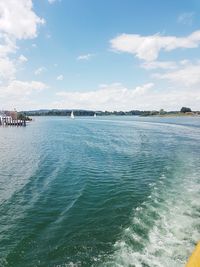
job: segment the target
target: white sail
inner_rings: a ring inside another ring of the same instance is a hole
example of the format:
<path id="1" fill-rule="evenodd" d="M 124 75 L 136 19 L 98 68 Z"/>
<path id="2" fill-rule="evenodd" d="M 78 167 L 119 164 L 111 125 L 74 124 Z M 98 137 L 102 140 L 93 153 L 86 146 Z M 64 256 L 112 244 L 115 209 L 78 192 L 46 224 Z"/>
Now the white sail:
<path id="1" fill-rule="evenodd" d="M 94 113 L 94 117 L 96 117 L 96 113 Z"/>
<path id="2" fill-rule="evenodd" d="M 74 119 L 74 114 L 72 110 L 71 114 L 71 118 Z"/>

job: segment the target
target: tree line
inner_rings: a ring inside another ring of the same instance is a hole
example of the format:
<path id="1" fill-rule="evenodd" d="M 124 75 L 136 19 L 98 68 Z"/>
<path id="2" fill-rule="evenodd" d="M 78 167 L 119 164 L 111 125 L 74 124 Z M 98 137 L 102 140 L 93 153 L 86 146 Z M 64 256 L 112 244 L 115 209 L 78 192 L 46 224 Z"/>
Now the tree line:
<path id="1" fill-rule="evenodd" d="M 73 111 L 75 117 L 76 116 L 94 116 L 95 113 L 98 116 L 107 116 L 111 115 L 122 116 L 128 115 L 139 116 L 145 116 L 164 115 L 171 114 L 173 115 L 183 113 L 190 113 L 192 112 L 191 108 L 186 107 L 182 107 L 179 111 L 164 111 L 164 109 L 160 109 L 159 111 L 154 110 L 148 111 L 135 110 L 127 111 L 101 111 L 83 110 L 72 110 L 66 109 L 68 110 L 61 109 L 63 110 L 58 109 L 46 110 L 39 110 L 29 111 L 19 112 L 19 116 L 25 116 L 23 117 L 30 116 L 70 116 L 72 111 Z M 199 114 L 199 112 L 194 112 Z"/>

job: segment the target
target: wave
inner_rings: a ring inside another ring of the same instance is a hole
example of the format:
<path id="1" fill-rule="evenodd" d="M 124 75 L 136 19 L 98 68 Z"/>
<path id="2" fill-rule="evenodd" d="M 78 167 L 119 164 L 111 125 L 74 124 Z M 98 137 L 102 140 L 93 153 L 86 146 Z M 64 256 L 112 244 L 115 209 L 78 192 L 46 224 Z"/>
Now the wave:
<path id="1" fill-rule="evenodd" d="M 170 180 L 169 174 L 165 174 L 161 175 L 157 183 L 151 184 L 152 191 L 147 200 L 133 211 L 132 223 L 125 229 L 124 229 L 120 239 L 114 245 L 114 253 L 102 266 L 111 266 L 124 267 L 128 266 L 143 267 L 176 267 L 184 265 L 194 246 L 200 237 L 200 224 L 199 220 L 200 212 L 199 205 L 200 183 L 199 175 L 197 171 L 190 172 L 182 166 L 182 170 L 176 170 Z"/>

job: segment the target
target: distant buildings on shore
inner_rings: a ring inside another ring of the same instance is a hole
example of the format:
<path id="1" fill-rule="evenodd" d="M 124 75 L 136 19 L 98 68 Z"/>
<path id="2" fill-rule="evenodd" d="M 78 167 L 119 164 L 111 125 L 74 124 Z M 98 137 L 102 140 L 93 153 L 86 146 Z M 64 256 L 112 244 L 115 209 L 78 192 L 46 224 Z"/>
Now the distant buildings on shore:
<path id="1" fill-rule="evenodd" d="M 16 110 L 12 111 L 0 111 L 0 117 L 10 117 L 14 120 L 18 120 L 17 119 L 18 114 Z"/>
<path id="2" fill-rule="evenodd" d="M 21 118 L 20 119 L 16 110 L 13 111 L 0 111 L 0 126 L 26 126 L 26 120 Z"/>

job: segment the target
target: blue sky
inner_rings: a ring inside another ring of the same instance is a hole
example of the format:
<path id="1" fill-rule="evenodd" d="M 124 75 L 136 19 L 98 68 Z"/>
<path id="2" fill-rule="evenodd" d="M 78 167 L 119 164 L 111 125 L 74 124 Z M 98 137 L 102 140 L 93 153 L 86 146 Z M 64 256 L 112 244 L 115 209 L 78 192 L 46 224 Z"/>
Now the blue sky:
<path id="1" fill-rule="evenodd" d="M 171 0 L 167 1 L 153 0 L 97 0 L 18 0 L 1 0 L 0 5 L 0 65 L 0 109 L 11 109 L 15 108 L 19 110 L 45 108 L 78 108 L 102 110 L 159 109 L 174 110 L 186 105 L 194 109 L 200 109 L 200 2 L 196 0 Z"/>

